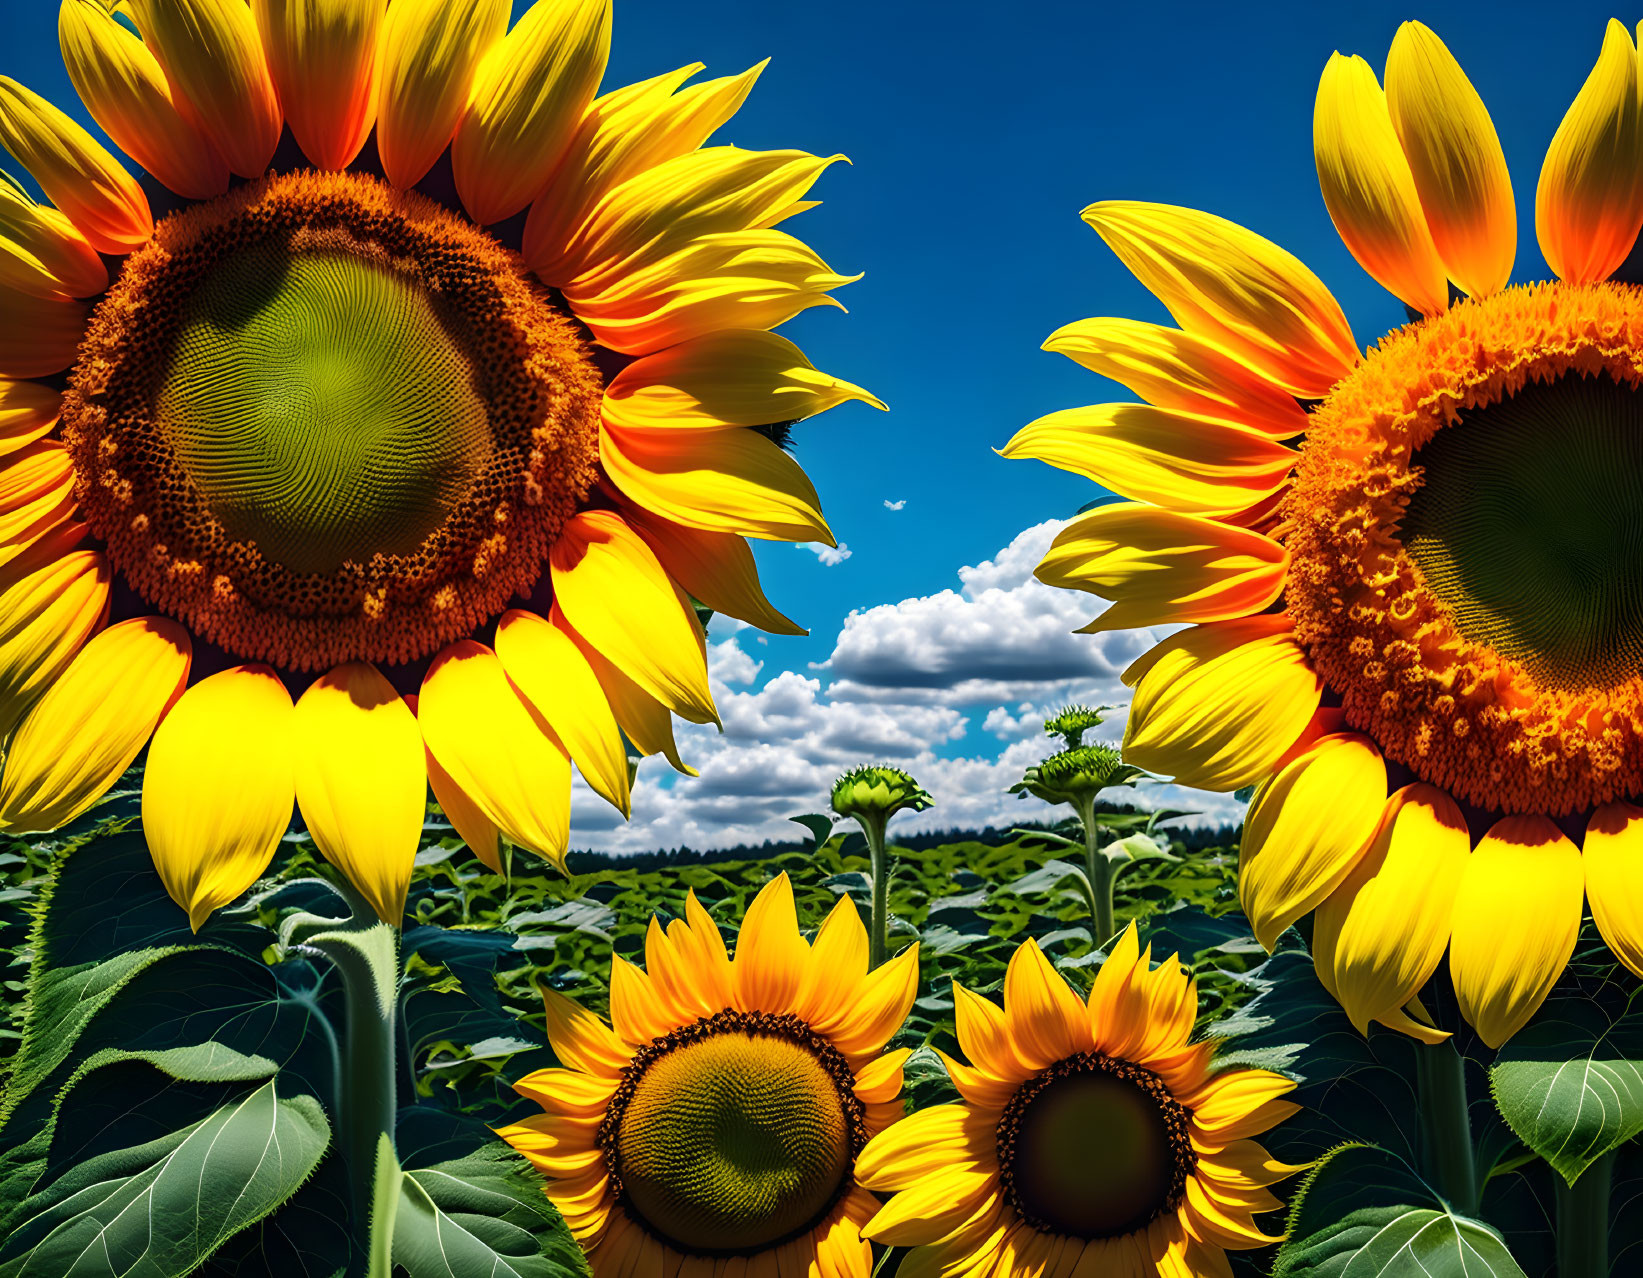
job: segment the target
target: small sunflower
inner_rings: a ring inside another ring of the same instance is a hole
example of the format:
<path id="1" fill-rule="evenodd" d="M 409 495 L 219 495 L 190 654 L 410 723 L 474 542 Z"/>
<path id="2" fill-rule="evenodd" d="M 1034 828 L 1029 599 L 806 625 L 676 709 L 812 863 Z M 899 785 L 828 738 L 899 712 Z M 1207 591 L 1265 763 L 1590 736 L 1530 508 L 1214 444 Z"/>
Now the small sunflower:
<path id="1" fill-rule="evenodd" d="M 697 1278 L 817 1274 L 869 1278 L 872 1251 L 860 1232 L 880 1203 L 857 1184 L 854 1162 L 870 1138 L 901 1116 L 902 1069 L 909 1050 L 883 1051 L 911 1008 L 919 972 L 916 944 L 869 974 L 866 933 L 848 896 L 840 900 L 809 945 L 800 935 L 790 883 L 781 874 L 749 906 L 732 960 L 714 921 L 691 893 L 684 918 L 664 927 L 653 918 L 646 941 L 645 971 L 615 955 L 610 984 L 611 1026 L 553 991 L 544 991 L 550 1042 L 565 1068 L 537 1071 L 514 1085 L 546 1112 L 499 1132 L 547 1177 L 546 1191 L 589 1257 L 596 1278 L 655 1273 Z"/>
<path id="2" fill-rule="evenodd" d="M 1281 1206 L 1268 1187 L 1301 1169 L 1278 1163 L 1253 1139 L 1298 1110 L 1282 1097 L 1295 1084 L 1266 1070 L 1238 1069 L 1212 1075 L 1213 1043 L 1189 1043 L 1197 1007 L 1196 989 L 1174 958 L 1154 970 L 1132 923 L 1098 971 L 1087 1002 L 1075 994 L 1030 939 L 1014 953 L 1005 976 L 1003 1009 L 954 983 L 957 1034 L 971 1065 L 942 1057 L 964 1103 L 920 1109 L 869 1142 L 857 1163 L 857 1180 L 874 1191 L 896 1193 L 865 1230 L 874 1241 L 919 1248 L 902 1267 L 902 1275 L 964 1274 L 969 1278 L 1203 1278 L 1231 1274 L 1224 1253 L 1276 1242 L 1257 1227 L 1252 1216 Z"/>
<path id="3" fill-rule="evenodd" d="M 1643 975 L 1643 580 L 1636 551 L 1643 524 L 1643 289 L 1616 278 L 1643 227 L 1643 142 L 1637 49 L 1625 26 L 1611 21 L 1595 67 L 1555 134 L 1540 173 L 1534 225 L 1555 280 L 1510 288 L 1518 228 L 1507 164 L 1486 108 L 1448 49 L 1426 26 L 1405 22 L 1392 43 L 1382 83 L 1363 58 L 1334 55 L 1321 75 L 1314 118 L 1315 157 L 1325 203 L 1344 242 L 1366 270 L 1407 305 L 1412 320 L 1362 355 L 1338 303 L 1302 262 L 1250 231 L 1202 211 L 1139 203 L 1096 203 L 1083 216 L 1178 320 L 1179 329 L 1108 317 L 1068 325 L 1045 344 L 1138 392 L 1146 402 L 1071 409 L 1030 424 L 1003 450 L 1084 473 L 1132 500 L 1084 514 L 1063 530 L 1037 571 L 1039 579 L 1113 600 L 1090 630 L 1189 622 L 1125 671 L 1135 692 L 1124 744 L 1130 761 L 1188 785 L 1224 792 L 1257 785 L 1240 856 L 1240 898 L 1263 945 L 1312 910 L 1318 972 L 1361 1029 L 1377 1020 L 1430 1040 L 1441 1035 L 1405 1010 L 1447 953 L 1461 1013 L 1497 1047 L 1531 1018 L 1573 953 L 1585 899 L 1615 954 Z"/>
<path id="4" fill-rule="evenodd" d="M 509 0 L 62 0 L 61 52 L 87 112 L 148 176 L 142 184 L 68 115 L 12 79 L 0 77 L 0 139 L 52 203 L 0 183 L 0 825 L 17 833 L 58 828 L 95 803 L 149 742 L 143 820 L 161 875 L 196 927 L 264 870 L 297 802 L 316 841 L 391 921 L 400 917 L 429 785 L 468 842 L 495 865 L 499 835 L 559 863 L 567 846 L 571 759 L 599 794 L 629 812 L 627 740 L 681 768 L 670 717 L 716 721 L 694 601 L 778 633 L 803 633 L 764 599 L 746 538 L 831 541 L 812 485 L 778 443 L 784 425 L 868 393 L 816 370 L 774 328 L 847 282 L 777 224 L 810 206 L 805 194 L 837 157 L 702 145 L 738 110 L 762 70 L 688 85 L 700 63 L 600 94 L 613 22 L 609 0 L 538 0 L 509 31 Z"/>

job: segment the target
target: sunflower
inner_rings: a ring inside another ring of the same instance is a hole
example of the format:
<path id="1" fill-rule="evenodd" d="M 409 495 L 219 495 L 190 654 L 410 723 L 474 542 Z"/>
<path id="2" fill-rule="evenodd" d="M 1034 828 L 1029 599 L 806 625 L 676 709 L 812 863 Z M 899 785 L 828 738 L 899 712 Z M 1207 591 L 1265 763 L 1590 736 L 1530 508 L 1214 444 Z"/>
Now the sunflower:
<path id="1" fill-rule="evenodd" d="M 901 1278 L 953 1275 L 995 1278 L 1202 1278 L 1231 1274 L 1224 1253 L 1274 1242 L 1254 1224 L 1253 1214 L 1279 1208 L 1268 1187 L 1300 1169 L 1276 1162 L 1253 1138 L 1298 1110 L 1282 1097 L 1295 1084 L 1265 1070 L 1241 1069 L 1211 1074 L 1213 1043 L 1189 1043 L 1197 1007 L 1196 989 L 1174 958 L 1154 970 L 1131 923 L 1099 970 L 1086 1003 L 1072 991 L 1031 939 L 1016 950 L 1005 975 L 1003 1009 L 954 982 L 958 1039 L 971 1065 L 942 1057 L 964 1103 L 920 1109 L 869 1142 L 857 1163 L 857 1178 L 866 1188 L 896 1194 L 865 1229 L 873 1241 L 919 1248 L 901 1265 Z"/>
<path id="2" fill-rule="evenodd" d="M 872 1254 L 860 1231 L 880 1204 L 855 1181 L 854 1164 L 867 1140 L 901 1116 L 902 1072 L 909 1050 L 882 1051 L 910 1010 L 919 973 L 917 945 L 869 973 L 866 932 L 849 897 L 841 898 L 809 945 L 800 935 L 790 883 L 782 874 L 765 886 L 748 909 L 732 961 L 715 922 L 691 893 L 684 918 L 664 927 L 653 917 L 646 940 L 644 971 L 614 955 L 610 986 L 611 1026 L 552 990 L 544 990 L 549 1039 L 564 1068 L 537 1071 L 514 1085 L 546 1112 L 499 1131 L 548 1178 L 545 1190 L 590 1258 L 595 1278 L 654 1273 L 693 1278 L 819 1274 L 842 1278 L 869 1278 Z"/>
<path id="3" fill-rule="evenodd" d="M 0 829 L 56 829 L 93 805 L 151 740 L 141 804 L 158 870 L 195 927 L 265 870 L 296 801 L 315 840 L 390 921 L 400 918 L 429 783 L 465 839 L 495 864 L 500 836 L 560 863 L 567 843 L 571 762 L 624 815 L 630 805 L 626 739 L 681 768 L 670 717 L 716 722 L 694 601 L 778 633 L 804 633 L 764 599 L 746 538 L 831 541 L 813 487 L 780 445 L 786 424 L 868 393 L 814 369 L 793 344 L 769 331 L 848 282 L 777 224 L 810 206 L 804 195 L 837 157 L 702 145 L 740 106 L 763 69 L 688 85 L 701 63 L 599 95 L 610 43 L 610 0 L 540 0 L 508 31 L 508 0 L 134 0 L 115 18 L 102 0 L 63 0 L 61 52 L 87 112 L 149 177 L 141 184 L 71 117 L 12 79 L 0 77 L 0 140 L 52 203 L 36 203 L 14 182 L 0 192 Z"/>
<path id="4" fill-rule="evenodd" d="M 1083 216 L 1180 323 L 1178 329 L 1106 317 L 1067 325 L 1045 345 L 1133 389 L 1146 401 L 1057 412 L 1024 428 L 1004 450 L 1089 475 L 1130 500 L 1096 510 L 1065 526 L 1037 571 L 1040 579 L 1114 601 L 1087 630 L 1186 623 L 1125 671 L 1134 692 L 1124 747 L 1131 762 L 1205 790 L 1257 788 L 1242 837 L 1239 895 L 1263 945 L 1312 910 L 1317 970 L 1361 1030 L 1376 1020 L 1429 1040 L 1442 1036 L 1406 1010 L 1445 956 L 1464 1017 L 1497 1047 L 1532 1017 L 1572 954 L 1586 901 L 1615 954 L 1643 975 L 1643 584 L 1636 552 L 1643 520 L 1643 289 L 1615 278 L 1643 227 L 1643 127 L 1638 114 L 1638 53 L 1625 27 L 1611 21 L 1596 65 L 1553 137 L 1540 174 L 1534 224 L 1555 280 L 1509 287 L 1518 230 L 1503 150 L 1481 100 L 1442 41 L 1418 22 L 1397 31 L 1381 83 L 1364 59 L 1334 54 L 1321 75 L 1314 120 L 1315 157 L 1326 206 L 1346 246 L 1412 317 L 1362 356 L 1338 304 L 1304 264 L 1248 230 L 1202 211 L 1148 204 L 1096 203 Z"/>

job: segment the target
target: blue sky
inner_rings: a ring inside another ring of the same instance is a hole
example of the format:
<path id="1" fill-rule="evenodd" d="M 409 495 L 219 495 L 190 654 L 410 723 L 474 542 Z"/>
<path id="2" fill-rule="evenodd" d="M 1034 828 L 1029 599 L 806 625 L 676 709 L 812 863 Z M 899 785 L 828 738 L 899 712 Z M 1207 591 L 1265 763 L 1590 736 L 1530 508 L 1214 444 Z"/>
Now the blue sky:
<path id="1" fill-rule="evenodd" d="M 627 832 L 583 801 L 577 844 L 715 843 L 779 829 L 782 815 L 815 808 L 823 775 L 870 752 L 926 763 L 950 791 L 925 825 L 979 822 L 1000 813 L 997 780 L 1037 750 L 1028 711 L 1067 695 L 1113 695 L 1112 672 L 1141 640 L 1066 639 L 1062 621 L 1078 624 L 1096 610 L 1022 595 L 1024 577 L 1050 529 L 1009 547 L 1019 532 L 1072 513 L 1096 492 L 1084 481 L 1035 462 L 1004 462 L 990 451 L 1042 412 L 1129 395 L 1038 346 L 1061 323 L 1102 314 L 1168 319 L 1077 216 L 1094 199 L 1133 198 L 1195 205 L 1234 219 L 1281 243 L 1309 264 L 1341 300 L 1362 345 L 1403 320 L 1401 307 L 1362 272 L 1336 238 L 1318 192 L 1311 154 L 1311 111 L 1318 75 L 1332 50 L 1363 54 L 1378 70 L 1399 21 L 1418 16 L 1447 41 L 1489 105 L 1513 172 L 1521 221 L 1516 279 L 1545 275 L 1533 234 L 1533 194 L 1545 146 L 1597 55 L 1610 8 L 1589 4 L 1288 5 L 1037 3 L 1028 6 L 900 0 L 834 0 L 823 6 L 732 0 L 616 0 L 615 44 L 607 88 L 700 59 L 715 76 L 774 59 L 752 98 L 719 140 L 849 155 L 819 183 L 821 206 L 790 225 L 838 269 L 867 276 L 840 294 L 851 314 L 813 310 L 783 328 L 822 368 L 871 388 L 892 406 L 889 417 L 852 403 L 797 429 L 797 450 L 850 557 L 831 565 L 784 544 L 758 547 L 767 593 L 813 633 L 804 640 L 715 631 L 716 672 L 744 730 L 690 739 L 705 753 L 704 780 L 658 789 L 659 765 L 645 765 L 656 794 Z M 55 46 L 55 4 L 7 6 L 0 67 L 68 108 L 75 104 Z"/>

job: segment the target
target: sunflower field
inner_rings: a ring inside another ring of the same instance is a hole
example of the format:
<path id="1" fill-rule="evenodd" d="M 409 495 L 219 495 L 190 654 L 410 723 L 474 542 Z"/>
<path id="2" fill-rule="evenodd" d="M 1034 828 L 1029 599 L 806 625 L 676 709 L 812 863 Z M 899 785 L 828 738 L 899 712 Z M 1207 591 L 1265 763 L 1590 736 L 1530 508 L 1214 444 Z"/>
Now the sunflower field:
<path id="1" fill-rule="evenodd" d="M 51 840 L 11 841 L 0 855 L 7 990 L 3 1273 L 333 1274 L 349 1268 L 349 1180 L 333 1109 L 334 1069 L 354 1015 L 314 942 L 361 922 L 312 920 L 338 903 L 310 838 L 287 838 L 270 875 L 196 937 L 151 875 L 130 789 Z M 1584 943 L 1541 1018 L 1500 1054 L 1461 1032 L 1452 1059 L 1463 1078 L 1470 1202 L 1457 1201 L 1452 1135 L 1434 1129 L 1434 1083 L 1414 1041 L 1389 1029 L 1360 1034 L 1316 978 L 1304 932 L 1291 930 L 1268 956 L 1236 906 L 1235 848 L 1175 843 L 1143 813 L 1101 812 L 1115 838 L 1151 824 L 1153 844 L 1118 879 L 1115 912 L 1159 961 L 1177 956 L 1197 987 L 1186 1025 L 1218 1042 L 1217 1069 L 1281 1073 L 1290 1116 L 1261 1137 L 1273 1160 L 1293 1175 L 1266 1245 L 1227 1253 L 1236 1275 L 1401 1272 L 1402 1256 L 1436 1274 L 1559 1274 L 1554 1225 L 1568 1177 L 1595 1167 L 1614 1180 L 1613 1272 L 1643 1249 L 1623 1206 L 1643 1190 L 1643 1164 L 1630 1140 L 1643 1122 L 1627 1105 L 1640 1085 L 1625 1055 L 1643 1020 L 1595 947 Z M 391 1244 L 395 1262 L 413 1275 L 488 1272 L 548 1277 L 584 1273 L 585 1262 L 532 1172 L 497 1139 L 537 1109 L 510 1084 L 569 1063 L 551 1045 L 542 992 L 609 1017 L 613 963 L 642 961 L 653 918 L 677 925 L 699 904 L 735 953 L 738 927 L 762 892 L 785 875 L 801 929 L 811 940 L 841 901 L 869 914 L 872 865 L 863 839 L 811 816 L 812 846 L 765 859 L 684 864 L 643 871 L 586 855 L 567 878 L 501 877 L 470 857 L 436 808 L 426 824 L 398 956 L 394 1133 L 404 1178 Z M 964 1059 L 954 986 L 995 1001 L 1008 987 L 1011 960 L 1029 937 L 1072 992 L 1088 994 L 1109 956 L 1094 942 L 1078 865 L 1054 855 L 1067 828 L 1025 830 L 1008 842 L 957 841 L 914 850 L 890 844 L 890 948 L 918 947 L 915 994 L 885 1046 L 905 1055 L 900 1106 L 913 1115 L 962 1102 L 946 1060 Z M 1455 1021 L 1452 997 L 1428 990 L 1434 1019 Z M 878 1246 L 874 1265 L 889 1274 L 907 1248 Z"/>

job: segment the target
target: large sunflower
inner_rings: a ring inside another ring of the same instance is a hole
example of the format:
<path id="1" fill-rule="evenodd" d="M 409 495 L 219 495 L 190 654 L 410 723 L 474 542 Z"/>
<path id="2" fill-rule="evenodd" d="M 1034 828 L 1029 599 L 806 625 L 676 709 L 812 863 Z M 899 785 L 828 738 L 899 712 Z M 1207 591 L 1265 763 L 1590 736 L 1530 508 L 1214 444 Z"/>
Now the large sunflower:
<path id="1" fill-rule="evenodd" d="M 1062 530 L 1038 575 L 1115 601 L 1090 630 L 1189 622 L 1125 672 L 1135 692 L 1124 745 L 1131 762 L 1207 790 L 1257 786 L 1239 861 L 1241 901 L 1264 945 L 1313 909 L 1317 969 L 1361 1029 L 1375 1019 L 1428 1039 L 1436 1033 L 1404 1010 L 1447 951 L 1461 1010 L 1488 1043 L 1499 1045 L 1532 1017 L 1573 951 L 1585 899 L 1619 958 L 1643 971 L 1643 741 L 1643 290 L 1615 278 L 1643 226 L 1643 132 L 1638 109 L 1638 54 L 1625 27 L 1611 22 L 1597 65 L 1555 134 L 1541 172 L 1535 211 L 1539 242 L 1557 280 L 1508 288 L 1518 233 L 1505 159 L 1484 105 L 1447 49 L 1425 26 L 1406 22 L 1392 42 L 1383 87 L 1362 58 L 1331 57 L 1319 84 L 1313 137 L 1325 203 L 1347 247 L 1417 317 L 1362 356 L 1336 301 L 1299 260 L 1247 230 L 1205 213 L 1150 204 L 1098 203 L 1083 215 L 1180 322 L 1180 329 L 1106 318 L 1068 325 L 1046 344 L 1135 389 L 1147 402 L 1069 410 L 1028 425 L 1005 449 L 1087 474 L 1134 501 L 1092 511 Z"/>
<path id="2" fill-rule="evenodd" d="M 869 973 L 866 934 L 850 898 L 841 898 L 810 945 L 800 936 L 790 882 L 781 874 L 750 905 L 731 960 L 715 922 L 691 893 L 683 920 L 650 924 L 643 971 L 615 955 L 610 984 L 611 1026 L 553 991 L 544 991 L 550 1042 L 565 1068 L 536 1071 L 514 1085 L 546 1111 L 500 1132 L 548 1178 L 546 1191 L 589 1256 L 596 1278 L 662 1273 L 688 1278 L 774 1278 L 787 1274 L 869 1278 L 872 1254 L 860 1231 L 880 1204 L 857 1184 L 853 1164 L 867 1140 L 901 1116 L 902 1069 L 910 1050 L 883 1051 L 911 1008 L 918 977 L 917 945 Z"/>
<path id="3" fill-rule="evenodd" d="M 920 1109 L 872 1140 L 857 1161 L 857 1179 L 869 1189 L 896 1194 L 865 1230 L 874 1241 L 920 1248 L 901 1267 L 900 1278 L 964 1275 L 969 1278 L 1203 1278 L 1231 1274 L 1224 1253 L 1272 1243 L 1252 1217 L 1280 1206 L 1267 1187 L 1300 1169 L 1276 1163 L 1254 1138 L 1298 1109 L 1283 1097 L 1295 1084 L 1265 1070 L 1241 1069 L 1212 1074 L 1213 1042 L 1189 1043 L 1197 1009 L 1196 987 L 1173 958 L 1154 970 L 1131 923 L 1099 970 L 1087 1001 L 1074 993 L 1031 940 L 1016 950 L 1006 971 L 1003 1009 L 954 983 L 958 1037 L 970 1065 L 943 1058 L 964 1103 Z"/>
<path id="4" fill-rule="evenodd" d="M 557 861 L 566 850 L 571 758 L 596 790 L 626 814 L 630 780 L 622 735 L 680 767 L 669 718 L 716 719 L 693 600 L 779 633 L 803 633 L 764 600 L 745 537 L 831 540 L 811 484 L 778 444 L 781 426 L 867 392 L 816 371 L 794 345 L 768 331 L 848 282 L 776 224 L 810 206 L 803 197 L 833 159 L 701 144 L 739 108 L 762 69 L 687 86 L 700 63 L 597 96 L 610 45 L 610 0 L 540 0 L 509 32 L 504 0 L 131 0 L 118 21 L 99 0 L 63 0 L 61 50 L 87 111 L 150 177 L 141 184 L 65 113 L 9 78 L 0 78 L 0 138 L 56 207 L 0 186 L 0 828 L 29 832 L 62 826 L 102 796 L 152 737 L 143 790 L 144 826 L 162 876 L 196 927 L 264 870 L 297 802 L 316 840 L 391 921 L 400 915 L 429 783 L 474 849 L 496 862 L 498 835 Z"/>

